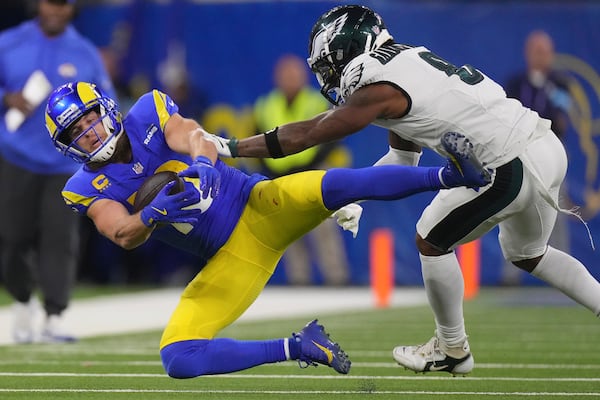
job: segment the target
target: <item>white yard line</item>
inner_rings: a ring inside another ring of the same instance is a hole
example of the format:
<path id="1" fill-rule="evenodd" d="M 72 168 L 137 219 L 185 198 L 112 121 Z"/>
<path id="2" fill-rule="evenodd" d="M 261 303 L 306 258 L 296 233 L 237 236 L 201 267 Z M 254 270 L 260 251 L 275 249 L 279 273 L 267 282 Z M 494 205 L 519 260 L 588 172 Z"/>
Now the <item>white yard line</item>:
<path id="1" fill-rule="evenodd" d="M 127 366 L 150 367 L 162 367 L 162 363 L 160 360 L 152 361 L 90 361 L 41 360 L 36 358 L 32 358 L 25 360 L 21 358 L 12 358 L 3 357 L 0 361 L 0 366 L 7 365 L 34 365 L 38 366 L 61 365 L 79 366 L 84 365 L 87 367 L 96 366 Z M 533 370 L 537 369 L 550 370 L 600 370 L 600 364 L 517 364 L 495 363 L 477 363 L 477 370 L 483 369 L 492 370 L 498 369 L 503 370 L 509 369 L 516 370 Z M 352 362 L 352 367 L 386 369 L 399 369 L 398 363 L 393 362 Z M 295 364 L 278 363 L 270 365 L 273 368 L 288 368 L 291 366 L 296 367 Z M 557 378 L 555 379 L 584 380 L 600 381 L 600 378 Z M 156 356 L 156 349 L 143 354 L 150 356 Z M 352 356 L 356 356 L 359 352 L 352 350 Z M 105 353 L 96 353 L 84 352 L 87 354 L 107 354 Z M 0 372 L 0 376 L 13 373 L 6 373 Z M 427 379 L 427 376 L 424 377 L 420 376 L 419 379 Z M 298 377 L 305 377 L 305 375 L 298 375 Z M 292 378 L 296 376 L 286 375 Z M 165 376 L 163 373 L 159 376 Z M 388 351 L 385 355 L 389 355 Z M 539 378 L 531 378 L 534 380 Z"/>
<path id="2" fill-rule="evenodd" d="M 525 397 L 532 397 L 547 398 L 556 396 L 565 397 L 596 397 L 600 396 L 600 392 L 484 392 L 474 391 L 470 392 L 464 391 L 403 391 L 373 390 L 301 390 L 189 390 L 151 389 L 37 389 L 4 389 L 0 388 L 0 392 L 11 393 L 130 393 L 134 394 L 145 393 L 184 394 L 249 394 L 300 395 L 304 396 L 313 394 L 326 395 L 332 394 L 369 395 L 373 396 L 378 395 L 393 395 L 440 396 L 446 397 L 450 395 L 457 396 L 477 396 L 477 398 L 488 396 L 496 398 Z"/>
<path id="3" fill-rule="evenodd" d="M 213 375 L 203 376 L 202 379 L 209 379 L 213 378 L 224 379 L 264 379 L 268 380 L 281 379 L 318 380 L 392 380 L 411 381 L 416 380 L 421 381 L 425 380 L 434 381 L 500 381 L 523 382 L 600 382 L 600 378 L 579 378 L 573 377 L 569 378 L 511 377 L 496 377 L 492 376 L 478 377 L 465 376 L 457 377 L 453 377 L 449 375 L 437 376 L 424 376 L 420 375 L 416 376 L 406 376 L 386 375 L 382 376 L 366 375 L 291 375 L 259 374 L 226 374 L 222 375 Z M 173 379 L 164 374 L 148 373 L 84 373 L 76 372 L 72 373 L 50 372 L 0 372 L 0 377 L 37 377 L 76 378 L 80 377 L 107 378 L 155 378 Z"/>

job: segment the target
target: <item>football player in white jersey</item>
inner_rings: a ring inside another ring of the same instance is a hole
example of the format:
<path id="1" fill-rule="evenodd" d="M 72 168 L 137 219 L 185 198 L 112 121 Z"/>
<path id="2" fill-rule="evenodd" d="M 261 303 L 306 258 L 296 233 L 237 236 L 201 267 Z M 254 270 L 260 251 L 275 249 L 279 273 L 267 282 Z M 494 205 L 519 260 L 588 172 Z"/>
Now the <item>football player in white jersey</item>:
<path id="1" fill-rule="evenodd" d="M 241 140 L 220 139 L 217 144 L 221 155 L 237 157 L 281 157 L 317 144 L 341 139 L 372 124 L 389 129 L 389 150 L 376 164 L 417 165 L 424 147 L 446 156 L 439 139 L 447 132 L 454 132 L 457 138 L 465 137 L 472 143 L 475 156 L 494 172 L 493 182 L 477 191 L 462 187 L 441 191 L 425 209 L 417 224 L 416 245 L 419 251 L 425 288 L 435 319 L 435 335 L 423 345 L 395 347 L 393 357 L 401 365 L 417 372 L 444 371 L 454 374 L 470 373 L 474 366 L 463 318 L 463 278 L 454 250 L 458 245 L 472 241 L 499 225 L 499 240 L 504 257 L 515 265 L 558 289 L 599 316 L 600 312 L 600 284 L 576 258 L 547 245 L 558 212 L 570 212 L 558 206 L 558 192 L 566 173 L 567 159 L 564 148 L 550 128 L 550 122 L 506 95 L 501 86 L 470 65 L 455 66 L 423 46 L 409 46 L 396 43 L 378 14 L 366 7 L 350 5 L 333 8 L 318 19 L 311 32 L 308 63 L 319 81 L 322 92 L 336 107 L 309 120 L 284 125 L 264 134 Z"/>

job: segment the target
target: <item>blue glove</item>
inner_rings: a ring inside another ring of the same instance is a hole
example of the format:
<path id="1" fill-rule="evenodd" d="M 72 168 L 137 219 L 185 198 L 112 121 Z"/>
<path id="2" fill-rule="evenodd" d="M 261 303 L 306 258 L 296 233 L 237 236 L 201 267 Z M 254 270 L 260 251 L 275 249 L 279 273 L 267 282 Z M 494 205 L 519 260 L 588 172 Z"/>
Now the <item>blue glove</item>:
<path id="1" fill-rule="evenodd" d="M 220 172 L 215 168 L 210 159 L 204 156 L 198 156 L 190 166 L 185 170 L 181 171 L 178 175 L 181 177 L 199 178 L 200 182 L 200 190 L 202 193 L 202 198 L 206 199 L 209 195 L 213 198 L 217 196 L 220 188 Z"/>
<path id="2" fill-rule="evenodd" d="M 172 181 L 165 185 L 152 201 L 145 207 L 141 211 L 140 216 L 143 223 L 148 227 L 155 226 L 158 222 L 177 223 L 188 223 L 193 224 L 197 222 L 197 210 L 193 209 L 184 210 L 183 208 L 194 204 L 200 202 L 200 195 L 192 183 L 186 181 L 183 191 L 169 196 L 169 192 L 176 183 L 176 181 Z"/>

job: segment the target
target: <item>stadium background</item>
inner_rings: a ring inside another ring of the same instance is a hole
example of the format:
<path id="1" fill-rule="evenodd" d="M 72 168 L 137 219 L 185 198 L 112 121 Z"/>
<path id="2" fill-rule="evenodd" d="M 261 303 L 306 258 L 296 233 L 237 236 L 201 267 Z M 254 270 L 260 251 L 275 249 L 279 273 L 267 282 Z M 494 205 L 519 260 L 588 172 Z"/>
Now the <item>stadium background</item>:
<path id="1" fill-rule="evenodd" d="M 311 1 L 202 1 L 168 0 L 144 1 L 134 0 L 90 1 L 80 0 L 76 27 L 99 47 L 112 50 L 120 55 L 121 81 L 130 82 L 143 75 L 152 87 L 162 88 L 160 68 L 180 61 L 185 66 L 196 101 L 203 104 L 202 122 L 208 130 L 222 135 L 242 137 L 253 133 L 250 114 L 253 101 L 272 87 L 271 75 L 273 64 L 280 54 L 294 53 L 306 58 L 308 34 L 317 17 L 333 6 L 353 2 Z M 569 194 L 575 203 L 581 206 L 595 240 L 600 247 L 600 193 L 598 171 L 598 135 L 600 131 L 600 59 L 598 44 L 600 40 L 600 3 L 579 1 L 426 1 L 375 0 L 360 2 L 379 11 L 397 42 L 424 45 L 456 65 L 472 64 L 500 83 L 505 83 L 509 75 L 525 67 L 522 52 L 524 38 L 532 29 L 544 29 L 553 37 L 561 66 L 575 78 L 573 123 L 567 136 Z M 397 285 L 420 285 L 422 281 L 417 253 L 414 247 L 414 226 L 421 211 L 433 194 L 423 194 L 401 201 L 386 203 L 366 203 L 358 238 L 345 235 L 352 271 L 352 283 L 360 285 L 369 282 L 369 237 L 373 230 L 381 227 L 391 229 L 395 238 L 395 277 Z M 386 132 L 378 128 L 368 128 L 344 141 L 352 152 L 354 168 L 370 165 L 386 150 Z M 494 230 L 482 239 L 481 282 L 486 286 L 500 283 L 502 258 Z M 598 253 L 592 249 L 584 226 L 574 219 L 570 221 L 571 252 L 586 264 L 599 279 Z M 437 155 L 425 151 L 421 165 L 433 165 L 441 162 Z M 273 278 L 272 283 L 283 283 L 281 268 Z M 523 284 L 538 285 L 540 281 L 527 277 Z"/>

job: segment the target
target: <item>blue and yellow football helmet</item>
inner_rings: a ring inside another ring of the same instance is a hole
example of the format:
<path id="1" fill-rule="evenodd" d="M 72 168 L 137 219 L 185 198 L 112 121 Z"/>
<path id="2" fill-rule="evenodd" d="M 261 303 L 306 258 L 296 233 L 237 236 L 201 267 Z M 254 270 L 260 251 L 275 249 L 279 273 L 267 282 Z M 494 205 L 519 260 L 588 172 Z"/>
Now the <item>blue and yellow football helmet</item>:
<path id="1" fill-rule="evenodd" d="M 114 100 L 106 95 L 99 87 L 94 84 L 85 82 L 70 82 L 55 89 L 48 98 L 45 115 L 46 127 L 57 150 L 80 163 L 107 161 L 112 156 L 115 150 L 118 138 L 123 131 L 122 117 Z M 95 123 L 75 137 L 71 137 L 69 131 L 81 117 L 92 110 L 96 111 L 100 116 Z M 101 145 L 91 153 L 77 145 L 77 141 L 91 131 L 97 135 Z M 108 135 L 105 139 L 99 137 L 94 128 L 98 123 L 102 123 Z"/>

